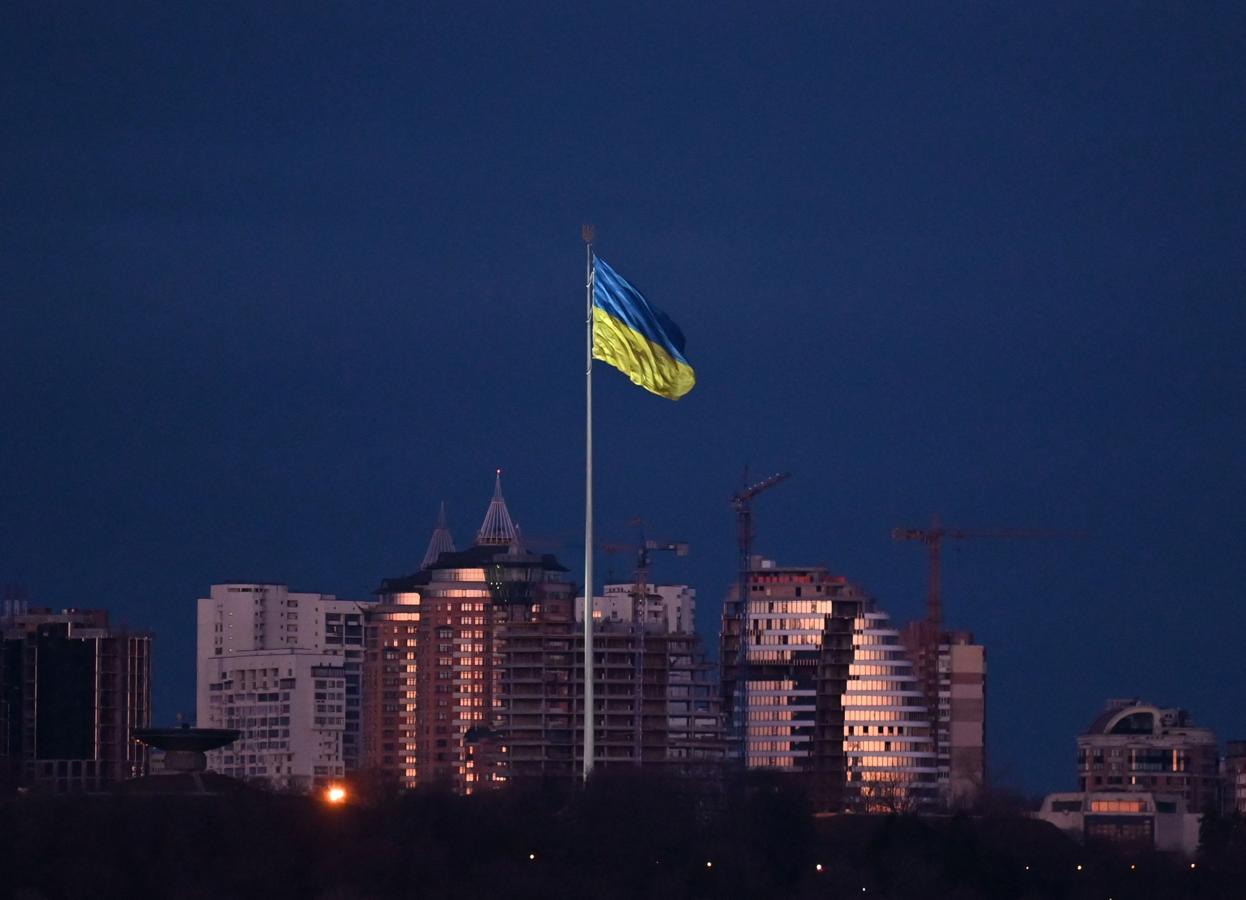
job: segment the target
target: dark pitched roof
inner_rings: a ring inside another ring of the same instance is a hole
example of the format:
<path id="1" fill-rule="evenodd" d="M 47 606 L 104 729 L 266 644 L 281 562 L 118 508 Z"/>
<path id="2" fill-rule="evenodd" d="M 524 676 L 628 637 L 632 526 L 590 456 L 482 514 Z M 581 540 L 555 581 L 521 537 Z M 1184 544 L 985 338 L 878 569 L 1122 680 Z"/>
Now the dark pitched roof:
<path id="1" fill-rule="evenodd" d="M 411 592 L 429 584 L 432 570 L 485 567 L 492 564 L 535 565 L 545 572 L 569 572 L 552 554 L 513 553 L 508 547 L 481 545 L 474 545 L 464 550 L 442 552 L 437 560 L 418 572 L 404 576 L 383 579 L 381 586 L 373 593 L 380 594 Z"/>

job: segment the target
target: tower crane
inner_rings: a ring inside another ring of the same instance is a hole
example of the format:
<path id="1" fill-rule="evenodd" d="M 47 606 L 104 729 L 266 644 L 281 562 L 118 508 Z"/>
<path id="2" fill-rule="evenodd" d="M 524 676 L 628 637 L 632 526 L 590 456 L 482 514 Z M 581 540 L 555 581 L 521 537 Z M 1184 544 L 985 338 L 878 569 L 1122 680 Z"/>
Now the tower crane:
<path id="1" fill-rule="evenodd" d="M 737 543 L 739 555 L 737 602 L 737 641 L 734 684 L 730 693 L 730 702 L 724 711 L 734 720 L 734 709 L 741 705 L 746 683 L 748 596 L 748 575 L 751 568 L 752 547 L 755 534 L 753 522 L 752 501 L 759 495 L 791 477 L 790 472 L 778 472 L 749 485 L 748 467 L 746 465 L 742 481 L 745 486 L 730 497 L 730 503 L 737 516 Z M 742 729 L 741 734 L 741 747 L 743 753 L 744 733 Z"/>
<path id="2" fill-rule="evenodd" d="M 983 530 L 963 529 L 943 526 L 937 514 L 932 517 L 932 524 L 928 529 L 908 528 L 894 528 L 890 534 L 895 541 L 917 541 L 925 544 L 928 552 L 928 589 L 926 622 L 937 630 L 941 627 L 942 620 L 941 587 L 941 545 L 944 538 L 956 540 L 986 538 L 1015 539 L 1034 539 L 1083 536 L 1075 532 L 1012 528 Z"/>
<path id="3" fill-rule="evenodd" d="M 640 540 L 635 544 L 605 543 L 600 546 L 608 553 L 635 551 L 636 559 L 632 592 L 632 620 L 631 627 L 634 637 L 633 673 L 635 694 L 633 706 L 633 756 L 636 766 L 643 763 L 644 662 L 646 645 L 646 603 L 649 593 L 650 554 L 654 552 L 672 552 L 679 556 L 688 556 L 689 546 L 687 542 L 644 539 L 645 522 L 637 516 L 629 524 L 640 526 Z M 590 604 L 586 601 L 584 615 L 589 615 Z"/>
<path id="4" fill-rule="evenodd" d="M 939 729 L 939 649 L 942 639 L 941 564 L 941 547 L 944 539 L 960 540 L 985 538 L 1006 539 L 1034 539 L 1084 536 L 1077 532 L 1014 528 L 992 529 L 964 529 L 944 526 L 936 513 L 929 528 L 896 528 L 890 533 L 894 541 L 916 541 L 926 544 L 928 555 L 928 582 L 926 618 L 916 625 L 917 641 L 920 647 L 918 669 L 931 718 L 933 743 L 936 754 L 941 751 Z"/>
<path id="5" fill-rule="evenodd" d="M 789 472 L 782 472 L 773 474 L 755 483 L 746 486 L 731 496 L 730 502 L 737 515 L 737 540 L 740 557 L 740 570 L 744 579 L 749 569 L 753 540 L 755 536 L 752 514 L 752 499 L 792 476 Z M 748 471 L 746 466 L 743 480 L 747 483 Z"/>
<path id="6" fill-rule="evenodd" d="M 633 621 L 638 624 L 643 623 L 644 604 L 648 594 L 649 574 L 651 567 L 651 552 L 672 552 L 679 556 L 687 556 L 689 552 L 689 543 L 680 541 L 663 541 L 643 538 L 644 521 L 636 517 L 629 524 L 640 526 L 642 530 L 640 539 L 637 544 L 621 543 L 604 543 L 600 546 L 606 553 L 635 552 L 636 563 L 633 574 Z"/>

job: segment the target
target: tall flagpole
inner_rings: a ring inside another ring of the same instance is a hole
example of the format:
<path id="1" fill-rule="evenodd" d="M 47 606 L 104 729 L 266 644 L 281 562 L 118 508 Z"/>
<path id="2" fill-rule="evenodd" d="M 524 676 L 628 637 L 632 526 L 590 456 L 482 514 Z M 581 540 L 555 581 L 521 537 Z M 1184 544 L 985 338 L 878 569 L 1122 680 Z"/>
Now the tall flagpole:
<path id="1" fill-rule="evenodd" d="M 593 256 L 592 243 L 596 232 L 592 225 L 583 225 L 581 234 L 586 246 L 586 430 L 584 601 L 583 627 L 584 669 L 583 766 L 583 778 L 587 782 L 594 764 L 594 736 L 593 631 L 593 551 L 592 406 L 593 316 Z"/>

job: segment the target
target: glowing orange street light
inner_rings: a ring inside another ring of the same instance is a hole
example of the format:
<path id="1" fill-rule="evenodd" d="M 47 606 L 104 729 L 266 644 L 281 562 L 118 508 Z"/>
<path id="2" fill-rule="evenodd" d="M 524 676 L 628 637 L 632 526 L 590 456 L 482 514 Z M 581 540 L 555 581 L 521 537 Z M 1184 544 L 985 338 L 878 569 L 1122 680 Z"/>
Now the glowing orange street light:
<path id="1" fill-rule="evenodd" d="M 341 805 L 347 800 L 347 793 L 345 788 L 340 785 L 330 785 L 324 792 L 324 800 L 331 805 Z"/>

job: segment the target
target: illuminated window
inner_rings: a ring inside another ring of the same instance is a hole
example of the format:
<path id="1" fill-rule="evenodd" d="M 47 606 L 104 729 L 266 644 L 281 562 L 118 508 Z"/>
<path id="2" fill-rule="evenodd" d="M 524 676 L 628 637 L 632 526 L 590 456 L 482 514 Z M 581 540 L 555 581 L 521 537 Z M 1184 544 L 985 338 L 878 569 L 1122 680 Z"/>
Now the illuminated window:
<path id="1" fill-rule="evenodd" d="M 1098 813 L 1142 813 L 1147 811 L 1146 800 L 1108 799 L 1094 799 L 1091 803 L 1091 811 Z"/>

